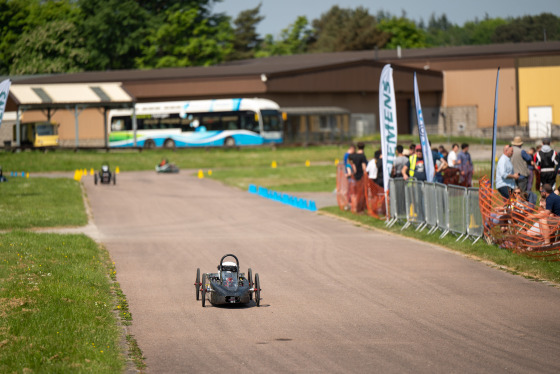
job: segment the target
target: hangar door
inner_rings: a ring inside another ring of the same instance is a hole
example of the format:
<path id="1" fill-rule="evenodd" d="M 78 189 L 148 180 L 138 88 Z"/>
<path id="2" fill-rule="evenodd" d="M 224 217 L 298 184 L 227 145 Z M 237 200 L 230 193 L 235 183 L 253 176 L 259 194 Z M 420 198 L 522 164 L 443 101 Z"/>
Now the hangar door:
<path id="1" fill-rule="evenodd" d="M 537 107 L 529 107 L 529 134 L 531 138 L 537 138 L 550 137 L 551 133 L 552 113 L 552 107 L 548 106 L 541 106 Z"/>

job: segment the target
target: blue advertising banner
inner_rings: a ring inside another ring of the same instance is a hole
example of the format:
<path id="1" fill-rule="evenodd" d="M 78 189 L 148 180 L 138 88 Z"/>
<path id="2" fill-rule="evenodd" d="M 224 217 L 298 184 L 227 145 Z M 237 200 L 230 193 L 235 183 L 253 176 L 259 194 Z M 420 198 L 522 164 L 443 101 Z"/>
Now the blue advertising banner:
<path id="1" fill-rule="evenodd" d="M 434 179 L 435 171 L 434 164 L 429 142 L 423 118 L 419 95 L 416 72 L 414 74 L 414 89 L 415 101 L 417 117 L 418 129 L 422 150 L 427 181 L 432 183 Z"/>

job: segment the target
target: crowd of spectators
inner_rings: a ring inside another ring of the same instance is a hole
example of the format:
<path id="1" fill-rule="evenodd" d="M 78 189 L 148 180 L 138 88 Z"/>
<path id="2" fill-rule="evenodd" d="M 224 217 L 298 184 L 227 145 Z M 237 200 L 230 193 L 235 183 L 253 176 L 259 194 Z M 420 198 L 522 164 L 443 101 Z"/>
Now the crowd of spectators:
<path id="1" fill-rule="evenodd" d="M 485 236 L 492 229 L 504 238 L 494 242 L 502 246 L 511 248 L 522 245 L 525 250 L 538 251 L 539 246 L 552 247 L 558 246 L 560 252 L 560 188 L 555 184 L 560 167 L 560 157 L 551 146 L 551 139 L 544 139 L 533 148 L 523 149 L 523 139 L 516 137 L 502 148 L 495 172 L 495 190 L 489 187 L 490 181 L 486 180 L 485 188 L 493 197 L 484 222 Z M 433 170 L 433 182 L 461 185 L 467 187 L 472 186 L 473 164 L 467 143 L 451 145 L 449 152 L 443 145 L 431 148 L 431 155 L 435 167 L 428 169 L 421 145 L 412 144 L 407 148 L 397 144 L 392 166 L 386 175 L 393 179 L 411 179 L 422 181 L 428 180 L 428 170 Z M 374 157 L 368 160 L 365 150 L 365 144 L 361 142 L 356 145 L 351 145 L 344 157 L 344 170 L 348 180 L 347 207 L 353 211 L 359 211 L 360 202 L 366 194 L 368 210 L 371 204 L 383 200 L 379 207 L 383 212 L 380 216 L 384 216 L 384 186 L 383 157 L 381 150 L 377 148 L 373 153 Z M 449 179 L 448 175 L 455 175 L 456 179 Z M 357 193 L 362 195 L 356 199 Z M 370 200 L 377 196 L 377 200 Z"/>

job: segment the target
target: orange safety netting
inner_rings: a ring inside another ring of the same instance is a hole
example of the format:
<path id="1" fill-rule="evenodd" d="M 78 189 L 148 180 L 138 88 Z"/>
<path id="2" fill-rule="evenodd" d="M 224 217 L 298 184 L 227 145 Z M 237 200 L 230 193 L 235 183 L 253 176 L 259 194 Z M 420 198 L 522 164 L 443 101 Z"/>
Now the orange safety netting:
<path id="1" fill-rule="evenodd" d="M 367 210 L 368 214 L 373 217 L 380 219 L 385 217 L 386 213 L 386 199 L 384 189 L 372 180 L 368 178 L 365 184 L 365 195 Z"/>
<path id="2" fill-rule="evenodd" d="M 364 175 L 358 182 L 352 178 L 347 178 L 345 174 L 345 169 L 343 164 L 339 163 L 337 166 L 337 200 L 340 210 L 350 210 L 355 213 L 363 211 L 366 205 L 365 198 L 365 182 L 367 182 L 367 177 Z"/>
<path id="3" fill-rule="evenodd" d="M 560 261 L 560 217 L 546 213 L 544 209 L 537 209 L 526 201 L 516 197 L 507 200 L 497 191 L 492 189 L 488 178 L 484 177 L 480 180 L 479 197 L 479 205 L 483 221 L 485 238 L 489 241 L 516 253 L 523 253 L 532 257 L 545 258 L 554 261 Z"/>
<path id="4" fill-rule="evenodd" d="M 337 199 L 338 207 L 342 210 L 349 206 L 349 185 L 348 180 L 345 174 L 345 166 L 340 162 L 337 166 L 336 185 Z"/>

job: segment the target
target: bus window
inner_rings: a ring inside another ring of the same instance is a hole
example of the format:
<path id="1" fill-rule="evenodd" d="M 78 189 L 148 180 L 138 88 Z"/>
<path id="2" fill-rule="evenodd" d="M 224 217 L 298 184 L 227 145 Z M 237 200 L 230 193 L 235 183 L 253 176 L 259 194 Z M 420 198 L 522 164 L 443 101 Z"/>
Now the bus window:
<path id="1" fill-rule="evenodd" d="M 225 130 L 238 130 L 240 126 L 239 122 L 239 116 L 235 115 L 223 115 L 221 119 L 223 126 Z"/>
<path id="2" fill-rule="evenodd" d="M 121 117 L 115 117 L 112 119 L 111 126 L 111 131 L 121 131 L 130 130 L 132 129 L 131 118 L 130 116 L 127 117 L 125 116 Z"/>
<path id="3" fill-rule="evenodd" d="M 220 122 L 220 117 L 216 115 L 211 115 L 213 116 L 207 115 L 209 116 L 202 116 L 202 120 L 201 121 L 200 126 L 204 126 L 208 131 L 217 131 L 222 130 L 221 121 Z"/>
<path id="4" fill-rule="evenodd" d="M 258 122 L 255 121 L 254 117 L 254 112 L 248 112 L 241 116 L 241 128 L 247 130 L 255 132 L 260 132 L 259 130 L 259 126 Z"/>

